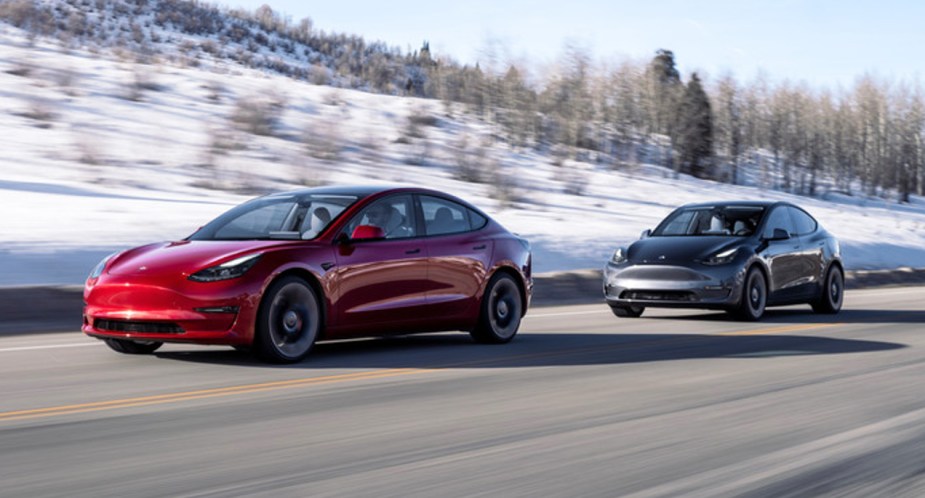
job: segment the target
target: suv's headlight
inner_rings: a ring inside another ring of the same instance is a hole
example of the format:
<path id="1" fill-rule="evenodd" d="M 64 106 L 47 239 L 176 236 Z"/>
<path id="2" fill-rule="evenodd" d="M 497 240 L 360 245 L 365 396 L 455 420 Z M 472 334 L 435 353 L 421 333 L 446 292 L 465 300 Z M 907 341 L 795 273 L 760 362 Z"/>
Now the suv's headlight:
<path id="1" fill-rule="evenodd" d="M 730 262 L 734 259 L 738 252 L 738 248 L 734 248 L 716 254 L 704 260 L 702 264 L 711 265 L 717 265 L 726 264 Z"/>
<path id="2" fill-rule="evenodd" d="M 611 263 L 616 264 L 621 264 L 627 261 L 626 248 L 620 247 L 615 250 L 611 258 Z"/>
<path id="3" fill-rule="evenodd" d="M 102 259 L 93 269 L 88 277 L 88 280 L 96 279 L 96 278 L 100 277 L 109 261 L 114 257 L 120 253 L 116 252 L 109 255 Z"/>
<path id="4" fill-rule="evenodd" d="M 212 282 L 236 278 L 241 276 L 247 272 L 259 259 L 262 254 L 258 253 L 234 259 L 225 263 L 196 272 L 188 277 L 191 280 L 201 282 Z"/>

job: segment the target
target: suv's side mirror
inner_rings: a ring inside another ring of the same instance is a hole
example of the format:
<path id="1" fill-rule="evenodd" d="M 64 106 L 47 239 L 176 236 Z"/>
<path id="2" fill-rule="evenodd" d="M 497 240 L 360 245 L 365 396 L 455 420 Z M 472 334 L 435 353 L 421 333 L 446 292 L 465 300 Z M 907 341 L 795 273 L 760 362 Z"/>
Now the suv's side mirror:
<path id="1" fill-rule="evenodd" d="M 764 240 L 769 241 L 776 241 L 787 240 L 791 238 L 791 237 L 787 230 L 780 228 L 775 228 L 771 237 L 764 237 Z"/>
<path id="2" fill-rule="evenodd" d="M 374 225 L 358 225 L 353 231 L 349 239 L 353 241 L 385 239 L 385 234 L 382 228 Z"/>
<path id="3" fill-rule="evenodd" d="M 651 235 L 651 229 L 647 229 L 643 231 L 642 231 L 640 235 L 640 239 L 645 239 L 650 237 Z"/>

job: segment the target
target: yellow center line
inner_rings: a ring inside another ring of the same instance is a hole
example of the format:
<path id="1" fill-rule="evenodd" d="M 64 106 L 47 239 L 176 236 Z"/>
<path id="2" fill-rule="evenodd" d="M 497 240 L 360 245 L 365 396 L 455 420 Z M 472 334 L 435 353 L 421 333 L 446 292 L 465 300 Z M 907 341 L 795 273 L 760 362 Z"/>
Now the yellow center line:
<path id="1" fill-rule="evenodd" d="M 421 373 L 431 370 L 416 368 L 401 368 L 314 377 L 271 382 L 183 392 L 78 404 L 66 405 L 35 409 L 4 412 L 0 412 L 0 421 L 16 420 L 95 411 L 127 407 L 169 403 L 197 399 L 251 393 L 303 386 L 382 378 Z"/>
<path id="2" fill-rule="evenodd" d="M 677 335 L 671 338 L 600 346 L 592 346 L 559 350 L 550 352 L 506 356 L 423 368 L 396 368 L 294 379 L 155 395 L 85 403 L 55 406 L 43 408 L 0 412 L 0 422 L 21 420 L 151 405 L 174 403 L 184 401 L 270 391 L 283 389 L 355 381 L 377 379 L 434 372 L 451 368 L 507 362 L 515 360 L 562 356 L 579 353 L 642 346 L 688 340 L 684 335 Z M 741 336 L 767 334 L 776 334 L 825 328 L 840 325 L 836 323 L 816 323 L 762 328 L 709 334 L 716 336 Z M 695 338 L 699 336 L 691 334 L 689 338 Z"/>

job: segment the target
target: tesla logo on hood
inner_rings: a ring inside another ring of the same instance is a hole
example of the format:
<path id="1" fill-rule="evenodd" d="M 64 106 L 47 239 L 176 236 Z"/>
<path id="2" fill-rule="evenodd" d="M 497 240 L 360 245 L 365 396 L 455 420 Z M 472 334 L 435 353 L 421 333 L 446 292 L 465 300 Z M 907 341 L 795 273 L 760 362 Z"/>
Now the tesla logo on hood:
<path id="1" fill-rule="evenodd" d="M 666 256 L 664 255 L 660 255 L 656 258 L 660 261 L 662 261 L 666 259 Z"/>
<path id="2" fill-rule="evenodd" d="M 147 270 L 147 267 L 146 266 L 142 266 L 138 268 L 138 271 L 143 271 Z"/>

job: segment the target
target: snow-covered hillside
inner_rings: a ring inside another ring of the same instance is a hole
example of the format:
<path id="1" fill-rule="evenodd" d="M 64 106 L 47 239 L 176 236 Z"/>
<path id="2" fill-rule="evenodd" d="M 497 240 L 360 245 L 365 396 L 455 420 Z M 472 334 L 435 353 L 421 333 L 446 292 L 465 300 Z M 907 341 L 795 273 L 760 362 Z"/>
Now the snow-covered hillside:
<path id="1" fill-rule="evenodd" d="M 925 200 L 916 197 L 907 205 L 853 197 L 807 198 L 683 177 L 676 179 L 664 168 L 644 164 L 615 171 L 611 166 L 558 160 L 536 149 L 514 150 L 494 138 L 495 129 L 462 109 L 436 101 L 373 94 L 315 85 L 232 65 L 204 68 L 136 64 L 78 50 L 62 51 L 57 44 L 39 41 L 31 48 L 19 30 L 0 27 L 0 213 L 0 285 L 79 283 L 99 259 L 112 251 L 151 241 L 181 238 L 228 208 L 259 193 L 297 188 L 304 185 L 381 183 L 423 185 L 451 192 L 475 203 L 533 243 L 536 272 L 600 267 L 615 245 L 630 242 L 679 204 L 712 199 L 788 199 L 806 208 L 841 239 L 849 268 L 925 267 Z M 482 183 L 465 182 L 471 164 L 485 165 Z"/>
<path id="2" fill-rule="evenodd" d="M 96 52 L 144 61 L 163 60 L 175 64 L 211 68 L 232 65 L 257 69 L 316 83 L 393 94 L 423 95 L 427 85 L 424 70 L 433 65 L 428 44 L 419 51 L 404 51 L 380 41 L 366 41 L 362 36 L 316 30 L 310 17 L 295 21 L 265 4 L 254 11 L 195 0 L 4 0 L 0 5 L 0 20 L 28 31 L 33 36 L 55 39 L 62 47 L 91 47 Z"/>

